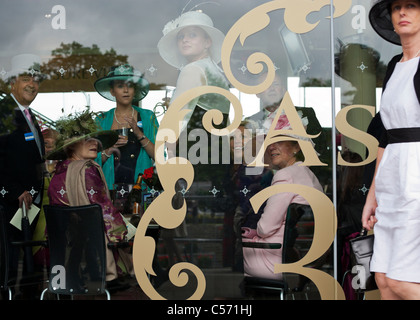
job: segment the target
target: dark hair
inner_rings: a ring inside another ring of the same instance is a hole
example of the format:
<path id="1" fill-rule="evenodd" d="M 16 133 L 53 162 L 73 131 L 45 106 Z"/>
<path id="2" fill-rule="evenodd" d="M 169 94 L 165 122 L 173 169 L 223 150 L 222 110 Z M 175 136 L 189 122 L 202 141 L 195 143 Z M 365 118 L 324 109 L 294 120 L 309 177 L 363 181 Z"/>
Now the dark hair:
<path id="1" fill-rule="evenodd" d="M 109 83 L 110 90 L 111 89 L 113 89 L 116 81 L 120 81 L 124 82 L 131 83 L 133 88 L 134 88 L 134 96 L 137 96 L 139 92 L 139 90 L 142 90 L 137 86 L 136 86 L 134 82 L 130 80 L 124 81 L 126 80 L 111 80 Z"/>
<path id="2" fill-rule="evenodd" d="M 390 15 L 392 14 L 392 4 L 397 0 L 392 0 L 394 1 L 389 1 L 389 3 L 387 5 L 387 10 Z"/>
<path id="3" fill-rule="evenodd" d="M 398 0 L 389 0 L 389 3 L 387 5 L 387 9 L 389 14 L 391 15 L 392 13 L 392 4 L 396 1 Z M 420 0 L 413 0 L 415 1 L 420 4 Z"/>

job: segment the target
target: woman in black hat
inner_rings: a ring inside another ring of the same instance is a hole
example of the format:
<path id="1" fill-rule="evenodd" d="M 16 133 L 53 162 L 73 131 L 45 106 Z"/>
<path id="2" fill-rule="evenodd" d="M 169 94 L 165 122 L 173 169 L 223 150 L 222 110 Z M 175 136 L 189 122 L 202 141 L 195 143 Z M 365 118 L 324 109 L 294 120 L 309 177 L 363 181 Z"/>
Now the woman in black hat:
<path id="1" fill-rule="evenodd" d="M 386 132 L 378 147 L 377 165 L 374 178 L 364 207 L 362 219 L 363 226 L 370 231 L 374 225 L 375 238 L 374 252 L 371 264 L 371 271 L 375 272 L 375 278 L 383 299 L 420 299 L 420 173 L 419 169 L 420 157 L 420 74 L 419 70 L 420 40 L 420 0 L 380 0 L 372 8 L 369 15 L 372 26 L 379 35 L 391 43 L 402 46 L 403 53 L 395 57 L 390 61 L 384 82 L 380 113 Z"/>

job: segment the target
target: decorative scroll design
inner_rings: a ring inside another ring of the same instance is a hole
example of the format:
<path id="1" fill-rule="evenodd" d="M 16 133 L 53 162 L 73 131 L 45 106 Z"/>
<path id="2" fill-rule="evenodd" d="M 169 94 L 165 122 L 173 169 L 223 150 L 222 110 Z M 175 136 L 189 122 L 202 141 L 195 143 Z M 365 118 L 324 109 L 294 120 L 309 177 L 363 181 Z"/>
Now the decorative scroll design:
<path id="1" fill-rule="evenodd" d="M 165 144 L 176 144 L 180 134 L 179 123 L 182 121 L 188 110 L 182 108 L 198 96 L 210 93 L 222 95 L 231 102 L 234 110 L 234 118 L 231 124 L 225 128 L 219 129 L 214 128 L 213 123 L 217 125 L 222 123 L 223 115 L 219 110 L 208 110 L 203 117 L 203 127 L 212 134 L 220 136 L 231 134 L 240 124 L 242 117 L 242 108 L 239 100 L 230 92 L 222 88 L 211 86 L 204 86 L 186 91 L 173 101 L 162 120 L 156 139 L 155 150 L 156 169 L 164 191 L 153 201 L 144 214 L 138 226 L 134 242 L 133 251 L 134 268 L 137 279 L 144 292 L 151 298 L 158 300 L 165 299 L 154 288 L 148 278 L 148 274 L 155 275 L 152 266 L 156 245 L 152 238 L 146 235 L 147 228 L 153 219 L 159 225 L 166 229 L 173 229 L 179 226 L 185 219 L 187 208 L 185 200 L 181 208 L 175 209 L 172 205 L 172 199 L 176 195 L 175 184 L 180 179 L 184 179 L 188 185 L 187 190 L 191 187 L 194 177 L 194 170 L 192 165 L 186 158 L 172 156 L 165 160 Z M 188 298 L 193 300 L 202 298 L 206 285 L 205 277 L 199 268 L 190 263 L 178 263 L 171 267 L 169 274 L 169 279 L 175 286 L 185 286 L 190 278 L 184 270 L 189 270 L 197 279 L 197 290 Z"/>
<path id="2" fill-rule="evenodd" d="M 224 96 L 232 103 L 235 117 L 228 127 L 220 129 L 213 128 L 213 123 L 217 125 L 222 123 L 223 115 L 219 110 L 208 110 L 203 117 L 203 126 L 209 133 L 220 136 L 228 135 L 238 128 L 242 117 L 242 108 L 238 99 L 228 91 L 218 87 L 203 86 L 189 90 L 173 101 L 162 121 L 156 138 L 155 149 L 156 168 L 164 190 L 152 203 L 144 214 L 138 226 L 134 242 L 133 253 L 134 268 L 137 279 L 144 292 L 152 299 L 160 300 L 165 298 L 158 293 L 149 281 L 148 274 L 155 275 L 152 266 L 156 245 L 153 239 L 145 234 L 152 220 L 164 228 L 173 229 L 179 226 L 184 221 L 187 209 L 185 199 L 181 208 L 175 209 L 172 205 L 172 199 L 176 195 L 175 184 L 180 179 L 185 180 L 189 190 L 194 180 L 194 168 L 187 158 L 175 157 L 165 158 L 165 144 L 176 144 L 180 134 L 179 124 L 189 111 L 182 108 L 189 102 L 202 94 L 215 93 Z M 236 80 L 231 70 L 230 57 L 237 39 L 243 45 L 248 37 L 262 30 L 270 24 L 269 13 L 275 10 L 284 9 L 285 24 L 294 33 L 304 33 L 313 30 L 319 23 L 308 23 L 306 19 L 309 14 L 333 3 L 335 10 L 334 17 L 339 17 L 350 9 L 353 0 L 274 0 L 261 5 L 250 11 L 237 21 L 228 33 L 222 47 L 222 65 L 226 76 L 233 86 L 243 93 L 256 94 L 265 91 L 274 80 L 275 66 L 268 56 L 260 52 L 253 53 L 247 60 L 247 69 L 254 74 L 262 73 L 264 64 L 269 70 L 264 81 L 256 86 L 248 86 Z M 306 275 L 316 283 L 323 299 L 343 299 L 344 294 L 335 279 L 322 271 L 305 268 L 303 263 L 316 256 L 321 255 L 334 238 L 336 227 L 336 217 L 333 204 L 325 195 L 311 188 L 307 190 L 305 186 L 285 185 L 264 190 L 253 198 L 253 207 L 255 212 L 268 197 L 279 192 L 291 191 L 301 194 L 313 207 L 316 218 L 316 238 L 309 254 L 299 262 L 276 266 L 275 272 L 291 272 Z M 201 269 L 190 263 L 177 263 L 170 269 L 169 279 L 175 286 L 182 287 L 188 283 L 190 276 L 184 271 L 189 270 L 196 278 L 198 286 L 188 299 L 202 299 L 207 284 Z M 335 289 L 331 292 L 331 282 Z M 331 213 L 323 216 L 326 210 Z"/>
<path id="3" fill-rule="evenodd" d="M 263 70 L 263 66 L 266 65 L 268 71 L 265 80 L 261 83 L 255 86 L 249 86 L 242 83 L 235 78 L 231 70 L 230 57 L 235 44 L 238 38 L 242 46 L 248 37 L 266 28 L 270 23 L 269 13 L 275 10 L 284 9 L 284 20 L 287 27 L 293 32 L 302 34 L 310 31 L 316 28 L 320 21 L 312 24 L 307 22 L 307 16 L 311 13 L 320 11 L 324 7 L 331 4 L 331 0 L 274 0 L 266 3 L 255 8 L 240 18 L 228 32 L 222 47 L 222 65 L 226 76 L 233 86 L 242 92 L 250 94 L 256 94 L 262 92 L 268 88 L 274 80 L 275 74 L 275 67 L 272 61 L 266 54 L 259 52 L 251 54 L 247 61 L 246 67 L 252 74 L 260 74 Z M 341 16 L 349 10 L 353 0 L 333 0 L 335 12 L 334 18 Z"/>

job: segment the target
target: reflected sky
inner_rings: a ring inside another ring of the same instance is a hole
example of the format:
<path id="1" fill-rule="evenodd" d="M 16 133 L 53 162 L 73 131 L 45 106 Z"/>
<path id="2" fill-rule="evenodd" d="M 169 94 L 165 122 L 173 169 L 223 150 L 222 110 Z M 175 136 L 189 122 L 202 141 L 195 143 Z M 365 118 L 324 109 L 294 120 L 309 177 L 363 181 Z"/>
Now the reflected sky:
<path id="1" fill-rule="evenodd" d="M 162 35 L 162 29 L 167 22 L 178 17 L 183 10 L 201 9 L 212 18 L 216 27 L 226 34 L 238 19 L 251 10 L 265 2 L 260 0 L 217 0 L 213 1 L 187 0 L 121 0 L 117 1 L 101 0 L 64 0 L 59 2 L 55 0 L 0 0 L 0 72 L 10 70 L 12 56 L 22 53 L 34 53 L 39 55 L 45 63 L 51 58 L 51 51 L 59 47 L 61 43 L 67 44 L 75 41 L 90 48 L 94 43 L 104 52 L 112 48 L 119 54 L 128 55 L 128 62 L 144 73 L 146 78 L 151 82 L 175 86 L 178 70 L 168 65 L 160 56 L 157 49 L 157 44 Z M 321 21 L 315 30 L 300 36 L 311 61 L 309 68 L 296 74 L 293 70 L 277 29 L 283 25 L 283 9 L 270 13 L 271 23 L 266 29 L 248 38 L 243 47 L 239 43 L 231 54 L 232 68 L 236 77 L 243 81 L 252 81 L 252 76 L 241 68 L 246 64 L 247 57 L 257 51 L 265 52 L 282 72 L 287 77 L 299 76 L 301 84 L 310 79 L 321 79 L 327 83 L 331 80 L 330 45 L 330 23 L 328 19 L 329 8 L 325 7 L 320 12 L 309 15 L 308 21 Z M 371 0 L 353 0 L 353 8 L 345 15 L 335 20 L 335 40 L 339 39 L 345 43 L 362 43 L 377 49 L 381 54 L 381 61 L 386 64 L 391 57 L 400 51 L 399 47 L 386 43 L 373 32 L 367 20 L 367 13 L 371 4 Z M 65 29 L 55 29 L 52 24 L 56 13 L 52 13 L 53 6 L 60 4 L 65 8 Z M 357 6 L 365 8 L 363 25 L 357 15 L 361 12 L 353 9 Z M 350 86 L 345 80 L 338 78 L 337 86 Z M 354 20 L 365 27 L 360 30 L 354 30 Z"/>
<path id="2" fill-rule="evenodd" d="M 217 0 L 213 1 L 163 0 L 122 0 L 118 1 L 100 0 L 67 0 L 59 2 L 55 0 L 0 0 L 0 41 L 1 45 L 0 58 L 0 68 L 9 69 L 11 57 L 17 54 L 29 52 L 40 55 L 44 62 L 48 60 L 52 50 L 64 43 L 78 42 L 85 46 L 96 44 L 104 51 L 113 48 L 119 53 L 128 55 L 130 63 L 144 70 L 152 64 L 159 70 L 171 71 L 158 54 L 156 46 L 162 34 L 163 26 L 170 20 L 177 18 L 183 10 L 187 11 L 198 5 L 195 9 L 200 9 L 212 17 L 216 27 L 226 34 L 235 22 L 244 14 L 263 3 L 259 0 Z M 284 59 L 284 54 L 280 39 L 276 30 L 282 23 L 282 12 L 272 12 L 272 24 L 262 34 L 251 37 L 243 50 L 252 50 L 256 48 L 269 51 L 274 62 L 281 65 L 280 60 Z M 327 17 L 329 9 L 325 7 L 321 12 L 310 16 L 308 20 L 322 20 L 315 32 L 303 36 L 308 50 L 312 55 L 313 61 L 321 61 L 329 49 L 329 23 Z M 337 19 L 336 37 L 345 41 L 365 41 L 373 44 L 374 48 L 386 49 L 387 45 L 373 33 L 368 22 L 362 35 L 352 28 L 352 19 L 356 13 L 349 12 L 346 16 Z M 65 29 L 53 29 L 53 20 L 56 15 L 51 9 L 58 3 L 65 8 Z M 364 6 L 366 13 L 369 9 L 371 0 L 354 0 L 354 5 Z M 309 76 L 318 77 L 317 62 Z"/>
<path id="3" fill-rule="evenodd" d="M 156 46 L 162 34 L 162 29 L 167 22 L 178 17 L 188 1 L 184 0 L 124 0 L 120 1 L 92 0 L 87 1 L 81 0 L 64 1 L 46 0 L 39 1 L 29 0 L 1 0 L 0 21 L 1 26 L 0 37 L 1 48 L 0 57 L 0 70 L 2 66 L 6 71 L 10 69 L 10 61 L 13 56 L 20 53 L 35 53 L 41 56 L 44 62 L 49 60 L 52 50 L 59 47 L 61 43 L 69 43 L 76 41 L 88 47 L 96 43 L 103 52 L 113 47 L 119 54 L 129 55 L 129 62 L 141 70 L 153 64 L 159 69 L 169 69 L 160 58 Z M 229 30 L 233 22 L 261 1 L 243 0 L 225 1 L 221 0 L 203 4 L 195 9 L 201 9 L 213 18 L 215 25 L 225 33 Z M 52 13 L 52 8 L 59 3 L 65 8 L 65 29 L 53 29 L 53 20 L 56 14 Z M 202 1 L 193 1 L 186 7 L 187 11 Z"/>

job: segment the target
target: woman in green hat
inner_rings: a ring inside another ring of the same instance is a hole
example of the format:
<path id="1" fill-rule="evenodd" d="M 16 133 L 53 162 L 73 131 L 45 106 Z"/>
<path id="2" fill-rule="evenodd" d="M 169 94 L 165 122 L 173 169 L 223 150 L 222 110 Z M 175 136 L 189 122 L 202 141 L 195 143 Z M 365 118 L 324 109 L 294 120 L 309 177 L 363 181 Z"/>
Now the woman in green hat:
<path id="1" fill-rule="evenodd" d="M 118 134 L 114 131 L 100 131 L 91 114 L 88 107 L 83 113 L 57 121 L 57 127 L 59 135 L 55 150 L 46 156 L 46 160 L 59 160 L 56 166 L 55 173 L 51 180 L 48 190 L 49 205 L 76 206 L 98 204 L 102 207 L 106 236 L 106 241 L 117 242 L 125 239 L 127 228 L 122 216 L 118 210 L 113 206 L 101 167 L 94 161 L 100 151 L 114 145 L 118 139 Z M 117 254 L 107 248 L 107 281 L 117 281 L 118 276 L 131 274 L 133 270 L 131 256 L 120 248 Z"/>
<path id="2" fill-rule="evenodd" d="M 119 132 L 119 138 L 115 144 L 103 150 L 96 160 L 102 166 L 109 189 L 113 189 L 114 183 L 127 183 L 134 184 L 139 173 L 143 173 L 145 169 L 153 166 L 154 160 L 154 147 L 155 139 L 158 128 L 158 123 L 155 115 L 152 111 L 143 109 L 135 105 L 145 97 L 149 90 L 149 83 L 142 77 L 141 73 L 135 70 L 129 65 L 122 65 L 113 68 L 106 77 L 97 80 L 94 85 L 98 93 L 107 99 L 116 102 L 116 107 L 98 116 L 96 120 L 103 130 L 113 130 Z"/>

